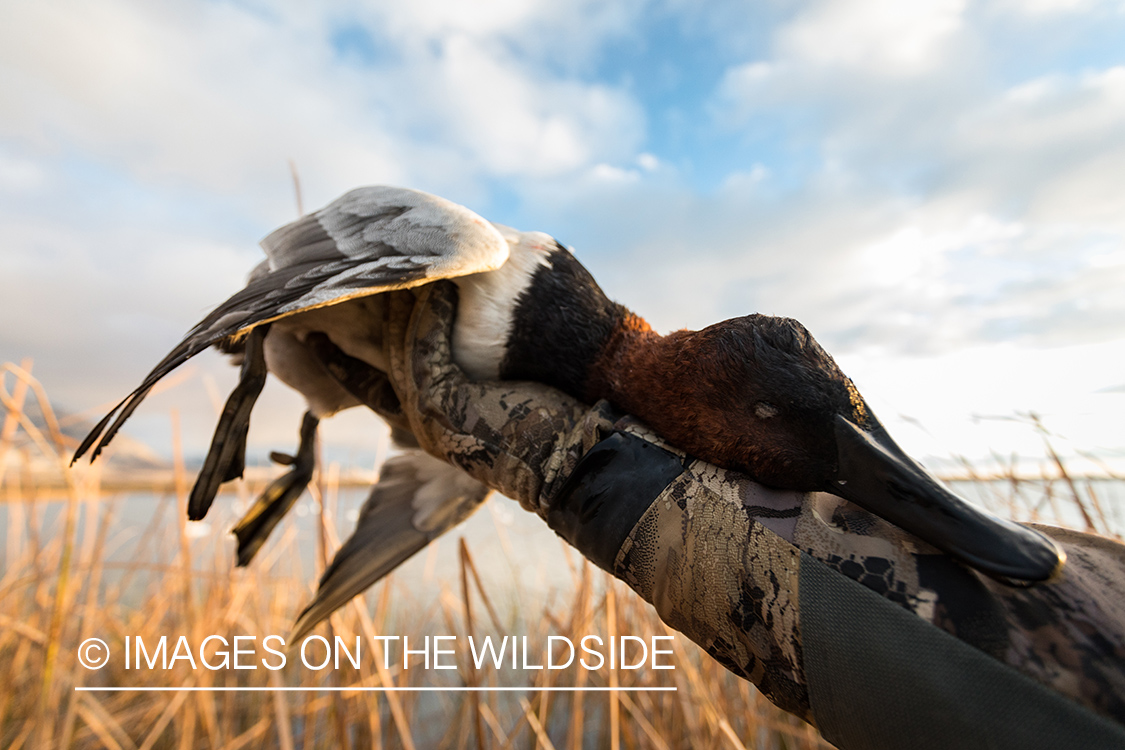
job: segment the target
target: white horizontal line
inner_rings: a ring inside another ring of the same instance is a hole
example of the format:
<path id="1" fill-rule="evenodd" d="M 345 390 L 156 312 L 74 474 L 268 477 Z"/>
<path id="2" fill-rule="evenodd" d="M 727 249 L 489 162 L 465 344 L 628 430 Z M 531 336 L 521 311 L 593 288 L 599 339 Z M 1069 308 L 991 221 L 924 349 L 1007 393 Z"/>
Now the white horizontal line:
<path id="1" fill-rule="evenodd" d="M 563 686 L 549 687 L 445 687 L 439 686 L 421 687 L 228 687 L 75 687 L 74 691 L 93 692 L 660 692 L 677 691 L 677 687 L 567 687 Z"/>

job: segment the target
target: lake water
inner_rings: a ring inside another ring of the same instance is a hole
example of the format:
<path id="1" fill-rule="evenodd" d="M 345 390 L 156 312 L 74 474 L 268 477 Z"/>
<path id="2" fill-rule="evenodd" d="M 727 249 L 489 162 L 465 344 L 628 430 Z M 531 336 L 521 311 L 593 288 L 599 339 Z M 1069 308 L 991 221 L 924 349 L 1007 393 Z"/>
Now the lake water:
<path id="1" fill-rule="evenodd" d="M 515 502 L 495 494 L 475 515 L 403 564 L 395 573 L 396 580 L 423 601 L 439 594 L 443 586 L 459 592 L 458 540 L 464 538 L 486 588 L 498 607 L 513 611 L 538 611 L 573 587 L 582 558 L 565 544 L 537 517 L 521 509 Z M 175 563 L 180 549 L 177 501 L 171 493 L 132 492 L 106 496 L 80 505 L 77 532 L 79 540 L 85 535 L 89 515 L 109 524 L 104 557 L 109 574 L 136 565 L 160 566 Z M 1069 486 L 1060 481 L 1012 483 L 1006 480 L 986 482 L 950 481 L 952 490 L 1000 515 L 1083 529 L 1086 524 Z M 312 582 L 318 577 L 318 505 L 305 493 L 251 565 L 279 557 L 279 572 Z M 61 533 L 66 502 L 54 501 L 0 503 L 0 559 L 7 570 L 18 551 L 46 545 Z M 233 563 L 236 542 L 229 533 L 248 500 L 231 493 L 220 494 L 205 521 L 187 524 L 194 568 L 202 572 L 228 569 Z M 1099 528 L 1125 531 L 1125 480 L 1078 480 L 1076 489 Z M 341 540 L 350 535 L 358 509 L 367 495 L 366 488 L 343 488 L 327 501 L 335 515 L 337 533 Z"/>
<path id="2" fill-rule="evenodd" d="M 460 591 L 458 543 L 463 536 L 484 585 L 497 607 L 512 611 L 539 611 L 556 595 L 571 589 L 582 558 L 560 540 L 539 518 L 521 509 L 515 502 L 495 494 L 475 514 L 395 570 L 396 580 L 423 601 L 432 598 L 445 586 Z M 104 559 L 109 579 L 127 567 L 177 565 L 180 550 L 178 504 L 173 493 L 134 492 L 109 495 L 79 505 L 76 536 L 80 540 L 88 533 L 87 520 L 108 524 Z M 314 582 L 319 574 L 319 507 L 306 492 L 276 529 L 251 565 L 263 565 L 275 558 L 278 573 Z M 62 533 L 66 503 L 58 499 L 28 502 L 0 502 L 0 558 L 6 570 L 18 552 L 46 545 Z M 245 508 L 246 500 L 229 493 L 219 494 L 205 521 L 186 524 L 194 569 L 204 572 L 228 569 L 234 563 L 236 542 L 228 532 Z M 341 488 L 335 497 L 328 500 L 328 508 L 335 511 L 337 535 L 342 542 L 351 532 L 367 488 Z"/>

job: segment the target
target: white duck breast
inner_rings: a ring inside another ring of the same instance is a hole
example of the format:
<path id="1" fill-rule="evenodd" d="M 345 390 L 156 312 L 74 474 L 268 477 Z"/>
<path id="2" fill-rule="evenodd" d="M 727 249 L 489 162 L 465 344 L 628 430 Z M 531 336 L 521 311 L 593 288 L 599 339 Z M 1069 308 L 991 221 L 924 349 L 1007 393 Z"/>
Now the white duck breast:
<path id="1" fill-rule="evenodd" d="M 323 333 L 344 353 L 384 372 L 389 368 L 382 350 L 384 309 L 384 298 L 377 293 L 294 313 L 274 321 L 265 339 L 265 355 L 269 371 L 307 398 L 312 413 L 321 418 L 360 404 L 325 369 L 319 358 L 303 344 L 310 333 Z M 454 327 L 453 354 L 456 361 L 473 379 L 498 379 L 519 298 L 530 285 L 537 271 L 549 268 L 547 259 L 557 246 L 554 239 L 542 232 L 521 232 L 502 225 L 494 225 L 510 248 L 507 261 L 497 269 L 451 279 L 459 288 L 458 316 Z M 279 246 L 284 258 L 300 257 L 293 247 Z M 250 278 L 266 273 L 263 263 Z"/>
<path id="2" fill-rule="evenodd" d="M 550 267 L 548 260 L 557 247 L 556 241 L 543 232 L 521 232 L 497 223 L 496 228 L 508 243 L 510 252 L 507 262 L 497 270 L 462 277 L 454 280 L 459 292 L 458 310 L 452 338 L 454 360 L 475 380 L 500 378 L 500 364 L 504 360 L 509 337 L 520 298 L 531 285 L 537 273 Z"/>
<path id="3" fill-rule="evenodd" d="M 295 314 L 276 321 L 271 325 L 264 342 L 266 362 L 270 372 L 306 397 L 312 413 L 322 418 L 359 404 L 358 400 L 344 389 L 328 372 L 321 361 L 304 343 L 310 333 L 323 333 L 346 354 L 385 372 L 387 365 L 382 349 L 383 331 L 383 298 L 377 294 Z"/>

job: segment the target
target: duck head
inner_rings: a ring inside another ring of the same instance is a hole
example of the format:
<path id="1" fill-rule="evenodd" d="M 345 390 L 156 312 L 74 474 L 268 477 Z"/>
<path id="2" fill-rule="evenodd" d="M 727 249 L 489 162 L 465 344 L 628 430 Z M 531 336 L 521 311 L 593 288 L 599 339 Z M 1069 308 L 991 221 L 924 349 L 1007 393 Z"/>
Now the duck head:
<path id="1" fill-rule="evenodd" d="M 766 486 L 804 491 L 825 491 L 844 498 L 876 514 L 974 568 L 1006 583 L 1025 584 L 1049 579 L 1059 571 L 1066 557 L 1053 542 L 1032 529 L 989 515 L 960 499 L 896 444 L 834 360 L 796 320 L 759 315 L 728 320 L 700 331 L 671 333 L 664 343 L 674 349 L 675 404 L 665 404 L 655 428 L 685 450 L 731 469 L 742 471 Z"/>

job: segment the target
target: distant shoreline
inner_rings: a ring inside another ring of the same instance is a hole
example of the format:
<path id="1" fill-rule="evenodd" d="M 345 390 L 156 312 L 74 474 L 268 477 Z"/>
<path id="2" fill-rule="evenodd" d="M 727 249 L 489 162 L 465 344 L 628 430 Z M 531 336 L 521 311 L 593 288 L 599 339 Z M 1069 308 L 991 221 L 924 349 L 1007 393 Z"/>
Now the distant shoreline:
<path id="1" fill-rule="evenodd" d="M 177 482 L 175 471 L 171 468 L 164 470 L 145 469 L 133 472 L 114 472 L 102 475 L 97 481 L 94 491 L 95 496 L 143 492 L 158 494 L 171 494 L 176 492 Z M 1100 472 L 1072 473 L 1068 471 L 1066 475 L 1025 472 L 995 472 L 987 473 L 965 470 L 938 473 L 938 477 L 944 482 L 994 483 L 1015 481 L 1021 483 L 1078 481 L 1083 482 L 1125 482 L 1125 477 Z M 68 485 L 59 472 L 37 472 L 18 474 L 18 482 L 11 482 L 14 473 L 8 472 L 0 489 L 0 505 L 10 502 L 26 501 L 30 492 L 36 500 L 66 500 Z M 333 479 L 334 486 L 343 489 L 367 488 L 375 482 L 376 474 L 368 470 L 353 470 L 342 472 Z M 245 492 L 252 495 L 260 493 L 267 484 L 283 472 L 263 467 L 259 469 L 247 468 Z M 223 486 L 219 493 L 224 494 L 239 492 L 237 484 Z M 188 486 L 194 481 L 195 473 L 190 471 L 187 475 Z M 81 479 L 78 490 L 82 492 Z"/>

